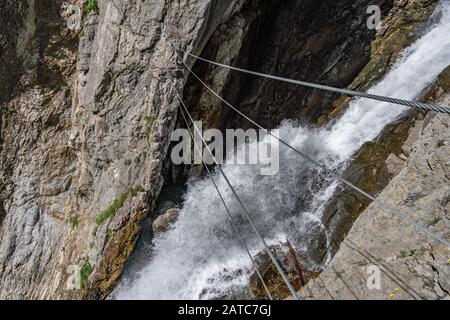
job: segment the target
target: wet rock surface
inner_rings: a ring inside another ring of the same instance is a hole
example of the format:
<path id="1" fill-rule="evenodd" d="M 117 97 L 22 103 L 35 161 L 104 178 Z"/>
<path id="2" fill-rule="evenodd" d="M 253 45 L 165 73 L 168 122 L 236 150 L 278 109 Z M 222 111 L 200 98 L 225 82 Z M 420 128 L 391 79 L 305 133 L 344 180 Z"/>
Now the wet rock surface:
<path id="1" fill-rule="evenodd" d="M 289 0 L 276 2 L 258 1 L 248 1 L 241 11 L 216 31 L 202 53 L 204 57 L 243 68 L 290 78 L 342 87 L 349 85 L 369 61 L 371 57 L 371 43 L 375 38 L 375 31 L 367 28 L 367 5 L 372 4 L 380 5 L 385 16 L 392 6 L 392 1 L 353 1 L 327 2 Z M 336 96 L 325 92 L 233 72 L 209 65 L 199 61 L 194 67 L 194 71 L 216 91 L 250 117 L 267 128 L 277 127 L 285 118 L 293 118 L 308 124 L 316 121 L 323 115 L 329 113 Z M 221 128 L 230 127 L 247 128 L 252 126 L 239 116 L 223 107 L 219 101 L 191 77 L 188 81 L 185 90 L 186 98 L 193 114 L 212 127 Z"/>
<path id="2" fill-rule="evenodd" d="M 413 226 L 388 213 L 375 204 L 370 204 L 366 210 L 360 215 L 345 238 L 330 265 L 317 279 L 310 282 L 300 293 L 306 299 L 450 299 L 450 291 L 448 290 L 449 252 L 447 247 L 420 232 Z M 377 198 L 407 215 L 444 239 L 449 239 L 449 181 L 450 177 L 449 156 L 449 146 L 444 143 L 450 139 L 450 123 L 447 115 L 430 112 L 426 117 L 417 140 L 411 144 L 410 154 L 402 170 L 386 187 Z M 449 93 L 440 86 L 448 77 L 444 71 L 426 96 L 427 101 L 433 101 L 448 104 L 450 100 Z M 370 277 L 375 271 L 380 277 L 379 286 L 374 287 Z"/>
<path id="3" fill-rule="evenodd" d="M 179 209 L 174 208 L 170 208 L 172 209 L 169 209 L 163 214 L 157 217 L 153 222 L 152 227 L 152 231 L 155 233 L 163 232 L 168 230 L 173 223 L 177 220 L 179 213 Z"/>
<path id="4" fill-rule="evenodd" d="M 289 242 L 278 245 L 269 247 L 285 273 L 288 277 L 290 282 L 296 290 L 300 290 L 309 280 L 317 276 L 319 273 L 309 270 L 301 261 L 301 257 L 299 257 L 294 248 Z M 284 282 L 274 263 L 272 261 L 268 253 L 264 251 L 262 251 L 254 257 L 255 262 L 269 292 L 274 299 L 282 299 L 287 298 L 291 294 L 288 287 Z M 268 299 L 268 295 L 257 273 L 253 272 L 251 276 L 249 285 L 252 296 L 258 299 Z"/>
<path id="5" fill-rule="evenodd" d="M 402 49 L 413 43 L 414 40 L 421 35 L 422 30 L 426 27 L 432 13 L 438 2 L 435 0 L 394 0 L 392 8 L 384 19 L 374 41 L 371 46 L 370 60 L 352 82 L 349 86 L 349 89 L 362 91 L 366 90 L 375 82 L 381 79 L 384 74 L 388 71 L 397 60 L 401 53 Z M 346 107 L 350 99 L 349 97 L 342 96 L 333 102 L 332 111 L 320 118 L 318 122 L 323 123 L 327 122 L 339 115 Z"/>
<path id="6" fill-rule="evenodd" d="M 403 167 L 405 156 L 402 150 L 407 148 L 406 141 L 415 142 L 414 137 L 416 137 L 414 128 L 422 123 L 424 115 L 414 111 L 397 122 L 389 125 L 385 128 L 376 140 L 364 144 L 355 156 L 344 172 L 343 177 L 370 194 L 375 196 L 379 194 L 393 177 L 397 175 Z M 338 189 L 330 202 L 326 206 L 322 220 L 330 232 L 331 242 L 326 250 L 334 252 L 349 230 L 355 220 L 362 211 L 372 202 L 367 198 L 359 193 L 347 187 L 343 187 Z"/>

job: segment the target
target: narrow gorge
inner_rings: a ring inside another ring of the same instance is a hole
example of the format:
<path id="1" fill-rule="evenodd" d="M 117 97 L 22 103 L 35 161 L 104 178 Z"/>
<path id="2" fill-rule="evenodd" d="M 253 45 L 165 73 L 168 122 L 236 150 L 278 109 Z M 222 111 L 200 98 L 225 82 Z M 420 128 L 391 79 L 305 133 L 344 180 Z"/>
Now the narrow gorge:
<path id="1" fill-rule="evenodd" d="M 449 239 L 450 122 L 448 115 L 414 110 L 399 105 L 349 97 L 237 72 L 194 59 L 176 48 L 227 65 L 305 81 L 381 95 L 448 106 L 450 95 L 450 2 L 446 0 L 355 0 L 351 1 L 273 0 L 97 0 L 4 0 L 0 9 L 0 299 L 267 299 L 265 292 L 240 242 L 233 233 L 222 204 L 202 165 L 175 165 L 171 160 L 173 130 L 187 128 L 179 110 L 178 91 L 194 120 L 201 120 L 205 129 L 249 129 L 255 127 L 221 101 L 196 79 L 195 74 L 220 96 L 266 129 L 278 129 L 282 139 L 374 196 L 406 212 L 444 238 Z M 365 197 L 338 182 L 334 176 L 311 164 L 283 144 L 279 146 L 279 174 L 265 176 L 260 174 L 261 165 L 221 165 L 248 209 L 250 215 L 303 299 L 362 298 L 389 299 L 391 293 L 405 299 L 450 299 L 448 250 L 382 210 Z M 292 296 L 250 226 L 241 214 L 238 202 L 217 169 L 211 166 L 218 186 L 263 277 L 277 300 Z M 389 292 L 399 285 L 385 280 L 385 288 L 372 292 L 366 288 L 365 269 L 369 263 L 381 264 L 384 271 L 398 266 L 411 287 L 400 294 Z M 376 29 L 368 27 L 369 5 L 380 7 L 381 25 Z M 258 148 L 258 142 L 250 141 L 237 148 Z M 356 259 L 358 251 L 374 254 Z M 192 72 L 183 66 L 182 57 Z"/>

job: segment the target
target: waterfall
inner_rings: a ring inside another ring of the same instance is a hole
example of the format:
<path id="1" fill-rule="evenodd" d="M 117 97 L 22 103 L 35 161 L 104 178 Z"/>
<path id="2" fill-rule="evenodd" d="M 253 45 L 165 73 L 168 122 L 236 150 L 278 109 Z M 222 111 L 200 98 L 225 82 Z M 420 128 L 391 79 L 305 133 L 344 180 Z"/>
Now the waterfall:
<path id="1" fill-rule="evenodd" d="M 238 240 L 234 237 L 226 217 L 226 213 L 210 179 L 190 181 L 178 220 L 169 231 L 155 236 L 153 243 L 153 257 L 131 282 L 123 281 L 115 291 L 115 297 L 121 299 L 208 299 L 238 291 L 247 285 L 252 266 Z M 291 150 L 280 145 L 280 173 L 273 176 L 261 176 L 257 165 L 224 165 L 223 169 L 250 212 L 252 219 L 269 244 L 274 244 L 288 239 L 294 242 L 297 249 L 307 251 L 309 241 L 325 232 L 321 219 L 323 207 L 335 190 L 337 182 L 330 179 L 311 179 L 320 172 Z M 343 170 L 345 165 L 364 143 L 377 137 L 384 127 L 395 120 L 405 112 L 405 107 L 363 99 L 354 99 L 347 110 L 334 124 L 315 129 L 308 129 L 288 120 L 279 127 L 281 137 L 294 146 L 333 169 Z M 440 18 L 412 45 L 406 49 L 388 74 L 368 91 L 371 93 L 412 100 L 416 99 L 422 92 L 450 62 L 450 7 L 447 1 L 438 8 L 441 12 Z M 221 176 L 216 172 L 214 177 L 224 197 L 240 226 L 244 239 L 254 255 L 262 250 L 262 246 L 246 221 L 239 217 L 240 208 Z"/>

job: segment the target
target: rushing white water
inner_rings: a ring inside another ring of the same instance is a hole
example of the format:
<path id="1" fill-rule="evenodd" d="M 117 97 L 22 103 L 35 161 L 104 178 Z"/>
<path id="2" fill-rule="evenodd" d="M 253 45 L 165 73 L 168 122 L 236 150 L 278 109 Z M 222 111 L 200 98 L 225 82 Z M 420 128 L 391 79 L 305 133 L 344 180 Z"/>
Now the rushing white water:
<path id="1" fill-rule="evenodd" d="M 211 182 L 206 179 L 190 183 L 179 218 L 171 230 L 155 237 L 153 257 L 134 280 L 130 284 L 123 281 L 116 291 L 115 296 L 120 299 L 206 299 L 236 292 L 247 284 L 251 266 L 248 256 L 231 232 L 224 209 Z M 298 250 L 306 252 L 311 240 L 324 232 L 321 222 L 322 208 L 335 189 L 337 183 L 324 180 L 310 179 L 317 171 L 291 150 L 280 146 L 280 174 L 273 176 L 261 176 L 256 165 L 223 165 L 224 170 L 249 210 L 255 223 L 269 244 L 289 239 L 293 242 Z M 390 104 L 359 99 L 353 101 L 346 112 L 334 125 L 319 129 L 310 130 L 286 121 L 280 128 L 280 134 L 286 141 L 332 168 L 341 168 L 365 142 L 374 139 L 387 124 L 395 120 L 405 111 L 404 107 Z M 440 4 L 441 17 L 425 34 L 403 53 L 402 57 L 384 79 L 370 89 L 371 93 L 413 100 L 425 89 L 450 62 L 450 8 L 448 0 Z M 262 248 L 255 235 L 244 220 L 236 216 L 245 240 L 255 255 Z M 239 207 L 220 175 L 216 174 L 215 179 L 233 213 L 238 215 Z"/>

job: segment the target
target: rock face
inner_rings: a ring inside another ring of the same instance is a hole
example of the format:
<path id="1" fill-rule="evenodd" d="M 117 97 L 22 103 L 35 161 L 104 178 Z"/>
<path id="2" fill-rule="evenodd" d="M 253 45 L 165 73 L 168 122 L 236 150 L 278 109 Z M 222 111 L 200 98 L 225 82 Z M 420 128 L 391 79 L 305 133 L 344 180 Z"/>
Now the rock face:
<path id="1" fill-rule="evenodd" d="M 288 0 L 284 1 L 247 1 L 239 13 L 217 29 L 203 51 L 202 56 L 218 61 L 249 69 L 296 79 L 342 87 L 348 86 L 371 59 L 371 43 L 375 37 L 375 31 L 367 28 L 367 6 L 373 4 L 380 5 L 384 16 L 391 9 L 393 1 L 374 1 L 358 0 L 334 2 L 330 1 L 320 2 L 308 0 Z M 336 95 L 279 82 L 232 72 L 200 62 L 195 65 L 194 71 L 215 90 L 233 104 L 239 106 L 240 110 L 265 127 L 270 128 L 278 126 L 281 121 L 287 118 L 293 118 L 307 123 L 314 122 L 321 116 L 329 112 Z M 222 107 L 221 103 L 191 77 L 186 84 L 185 96 L 194 115 L 202 118 L 206 125 L 217 128 L 247 128 L 251 125 L 239 116 Z"/>
<path id="2" fill-rule="evenodd" d="M 1 120 L 0 167 L 0 298 L 48 297 L 57 287 L 63 276 L 62 271 L 57 267 L 62 259 L 64 245 L 62 241 L 70 232 L 69 217 L 77 215 L 74 206 L 77 200 L 70 191 L 76 162 L 76 153 L 68 142 L 71 125 L 70 119 L 73 105 L 73 98 L 70 87 L 71 75 L 75 69 L 77 36 L 63 27 L 65 22 L 61 15 L 64 1 L 55 1 L 49 6 L 50 1 L 6 1 L 1 4 L 0 66 L 1 80 L 0 116 Z"/>
<path id="3" fill-rule="evenodd" d="M 384 19 L 375 39 L 371 47 L 371 59 L 352 82 L 349 86 L 350 89 L 363 91 L 367 89 L 376 81 L 378 81 L 395 62 L 399 56 L 401 50 L 411 44 L 417 37 L 421 30 L 426 24 L 437 3 L 435 0 L 394 0 L 392 8 Z M 330 120 L 340 114 L 347 104 L 350 98 L 345 96 L 341 96 L 337 100 L 333 102 L 333 108 L 332 112 L 322 116 L 319 122 L 322 123 Z"/>
<path id="4" fill-rule="evenodd" d="M 368 70 L 352 87 L 361 88 L 372 79 L 366 75 L 388 66 L 394 58 L 371 64 L 371 43 L 376 33 L 365 28 L 365 8 L 374 1 L 362 0 L 318 3 L 311 0 L 296 1 L 168 0 L 157 1 L 97 0 L 98 7 L 88 11 L 83 0 L 3 0 L 0 8 L 0 298 L 104 298 L 115 285 L 134 246 L 143 218 L 151 216 L 164 181 L 170 135 L 178 120 L 175 90 L 182 91 L 183 83 L 187 82 L 184 95 L 194 115 L 203 117 L 209 126 L 247 127 L 246 123 L 221 110 L 218 102 L 209 96 L 184 73 L 171 42 L 183 49 L 228 63 L 276 74 L 346 87 L 363 70 Z M 335 96 L 253 79 L 196 63 L 195 70 L 222 93 L 243 106 L 242 110 L 268 127 L 274 127 L 287 116 L 307 121 L 327 121 L 331 105 L 336 114 L 344 107 L 345 101 L 333 104 Z M 390 18 L 382 34 L 400 47 L 411 40 L 408 32 L 425 20 L 435 1 L 394 1 L 384 0 L 376 1 Z M 68 30 L 68 5 L 76 5 L 82 10 L 80 30 Z M 400 38 L 392 36 L 397 16 L 410 10 L 412 16 Z M 82 290 L 74 290 L 70 285 L 74 277 L 81 278 Z M 387 51 L 381 43 L 372 50 Z M 188 65 L 193 66 L 196 62 L 188 58 Z M 283 110 L 277 109 L 280 104 L 288 106 Z"/>
<path id="5" fill-rule="evenodd" d="M 300 293 L 306 299 L 450 299 L 449 281 L 450 271 L 449 252 L 448 247 L 423 234 L 413 226 L 386 212 L 375 204 L 371 204 L 356 221 L 327 269 L 316 279 L 310 282 Z M 448 115 L 429 113 L 423 122 L 420 130 L 416 141 L 412 143 L 412 138 L 407 140 L 411 143 L 410 154 L 403 168 L 381 193 L 378 198 L 430 229 L 434 233 L 445 239 L 450 239 L 449 224 L 450 200 L 450 147 L 445 142 L 450 140 L 450 124 Z M 448 67 L 427 95 L 428 99 L 446 104 L 450 103 L 450 95 L 446 85 L 448 78 Z"/>
<path id="6" fill-rule="evenodd" d="M 0 248 L 0 298 L 44 298 L 101 296 L 107 293 L 120 275 L 124 263 L 132 250 L 141 221 L 151 209 L 164 180 L 160 174 L 177 114 L 173 90 L 180 89 L 183 78 L 177 70 L 176 54 L 168 39 L 181 47 L 198 53 L 211 33 L 239 7 L 239 3 L 231 1 L 98 1 L 98 9 L 89 12 L 84 8 L 82 30 L 71 31 L 66 28 L 65 9 L 70 4 L 83 5 L 83 1 L 7 1 L 1 4 L 1 92 L 6 101 L 1 101 L 0 198 L 1 211 Z M 68 283 L 77 268 L 90 265 L 82 275 L 89 291 L 69 290 Z M 21 30 L 17 36 L 10 35 L 10 29 Z"/>
<path id="7" fill-rule="evenodd" d="M 154 233 L 157 233 L 167 231 L 173 223 L 177 220 L 179 213 L 179 209 L 173 208 L 172 208 L 168 210 L 162 215 L 161 215 L 154 220 L 152 225 L 152 229 Z"/>

